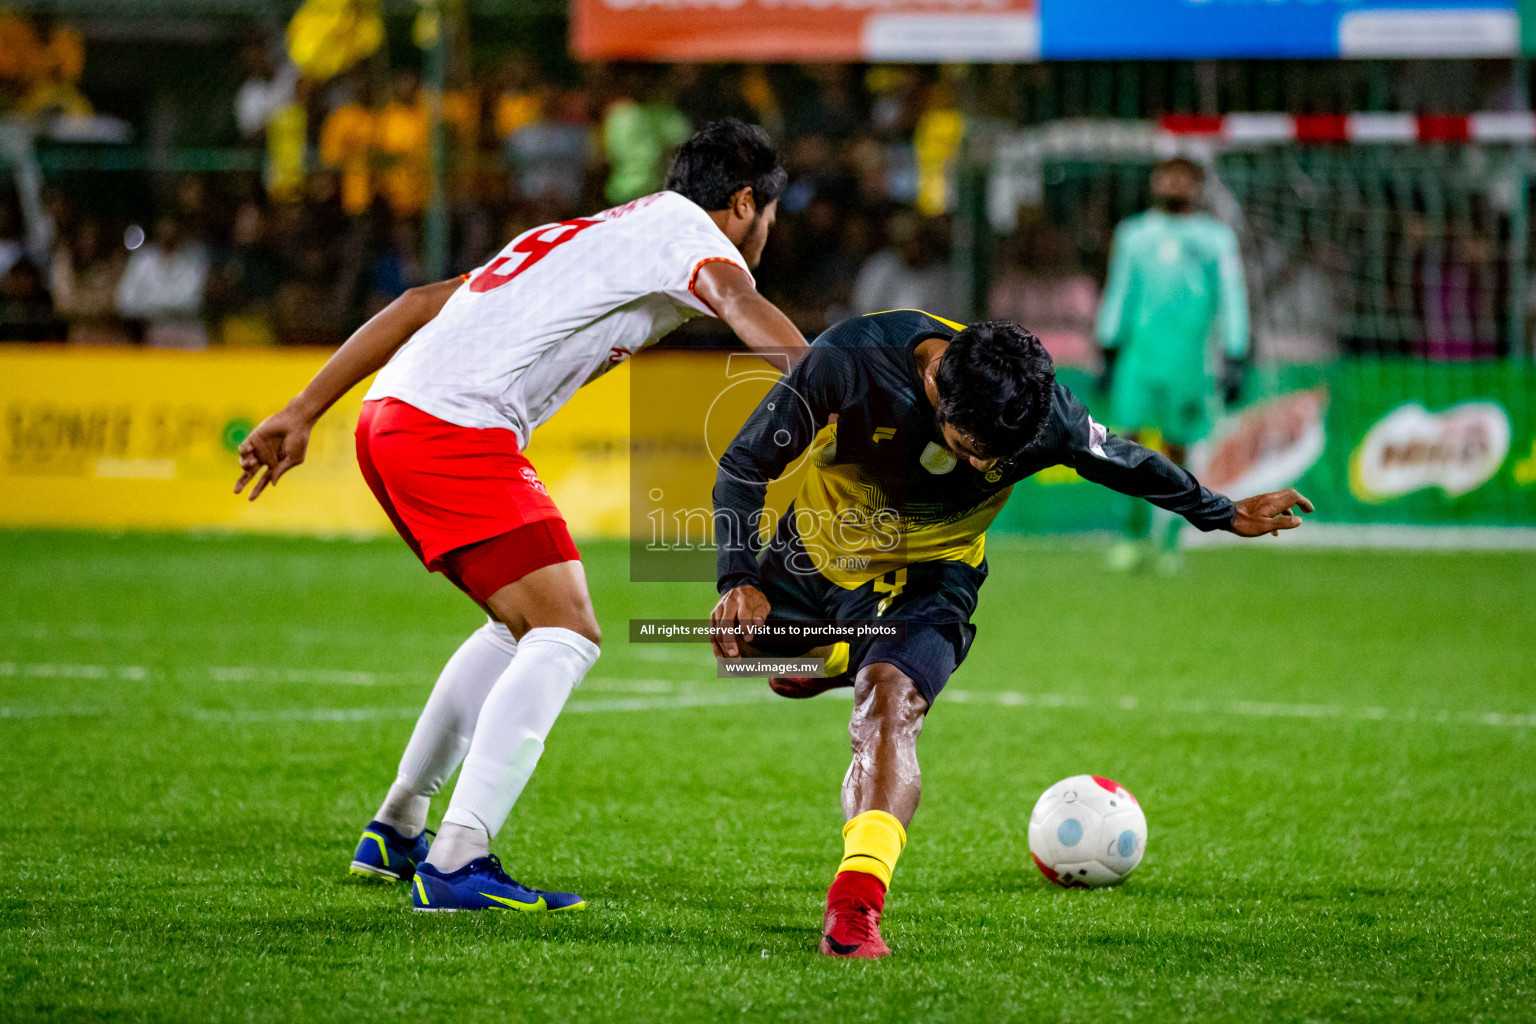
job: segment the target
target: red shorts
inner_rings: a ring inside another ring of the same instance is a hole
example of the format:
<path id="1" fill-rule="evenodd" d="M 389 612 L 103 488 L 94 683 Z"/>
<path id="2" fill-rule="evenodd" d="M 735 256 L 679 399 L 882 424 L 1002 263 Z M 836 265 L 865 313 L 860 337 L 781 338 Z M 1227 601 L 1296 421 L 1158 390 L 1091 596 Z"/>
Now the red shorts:
<path id="1" fill-rule="evenodd" d="M 483 605 L 497 590 L 542 567 L 580 558 L 565 522 L 509 428 L 467 428 L 449 423 L 395 398 L 364 402 L 356 433 L 358 461 L 365 480 L 404 540 L 430 570 L 444 574 Z"/>

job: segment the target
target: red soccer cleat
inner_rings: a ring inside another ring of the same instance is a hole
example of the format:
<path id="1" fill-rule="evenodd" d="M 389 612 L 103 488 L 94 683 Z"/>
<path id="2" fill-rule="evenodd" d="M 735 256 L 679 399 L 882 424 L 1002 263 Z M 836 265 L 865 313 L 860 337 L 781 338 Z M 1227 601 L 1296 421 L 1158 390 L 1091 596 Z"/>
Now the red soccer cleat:
<path id="1" fill-rule="evenodd" d="M 842 958 L 878 959 L 890 955 L 891 951 L 880 934 L 879 923 L 883 908 L 885 890 L 878 878 L 871 874 L 855 871 L 845 871 L 838 874 L 829 890 L 820 950 L 825 955 Z"/>
<path id="2" fill-rule="evenodd" d="M 854 681 L 850 673 L 844 673 L 835 677 L 825 678 L 797 677 L 774 677 L 769 680 L 770 688 L 778 695 L 793 699 L 801 699 L 813 697 L 832 689 L 854 686 Z"/>

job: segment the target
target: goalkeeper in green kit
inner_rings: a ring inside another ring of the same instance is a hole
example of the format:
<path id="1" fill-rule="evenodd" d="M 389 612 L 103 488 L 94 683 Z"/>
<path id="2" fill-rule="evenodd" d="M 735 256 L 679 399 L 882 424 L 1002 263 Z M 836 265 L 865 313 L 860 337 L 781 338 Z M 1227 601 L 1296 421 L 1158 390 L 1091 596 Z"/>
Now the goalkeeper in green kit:
<path id="1" fill-rule="evenodd" d="M 1110 397 L 1113 427 L 1145 445 L 1162 449 L 1172 461 L 1184 466 L 1189 448 L 1205 436 L 1220 380 L 1228 403 L 1235 402 L 1249 348 L 1249 324 L 1246 291 L 1237 237 L 1231 228 L 1198 209 L 1204 186 L 1204 168 L 1187 158 L 1174 158 L 1157 164 L 1150 179 L 1155 208 L 1126 219 L 1115 230 L 1108 277 L 1097 323 L 1097 336 L 1105 358 L 1104 386 Z M 1158 536 L 1153 536 L 1151 505 L 1135 501 L 1128 525 L 1128 538 L 1111 552 L 1110 566 L 1130 570 L 1154 555 L 1159 572 L 1172 572 L 1178 568 L 1178 517 L 1159 521 Z M 1219 335 L 1222 357 L 1220 374 L 1211 351 L 1213 335 Z"/>

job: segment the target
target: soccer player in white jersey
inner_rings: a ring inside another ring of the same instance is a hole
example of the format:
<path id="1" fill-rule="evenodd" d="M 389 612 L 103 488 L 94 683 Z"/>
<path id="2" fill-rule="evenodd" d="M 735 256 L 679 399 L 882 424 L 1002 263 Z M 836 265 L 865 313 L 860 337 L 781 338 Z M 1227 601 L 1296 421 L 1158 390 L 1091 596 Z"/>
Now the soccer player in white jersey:
<path id="1" fill-rule="evenodd" d="M 364 832 L 351 865 L 355 874 L 412 882 L 416 910 L 505 909 L 544 911 L 580 909 L 586 905 L 577 894 L 535 890 L 510 880 L 488 848 L 534 771 L 551 728 L 570 694 L 598 658 L 600 638 L 579 556 L 562 517 L 524 453 L 530 434 L 581 387 L 694 316 L 709 315 L 723 319 L 751 350 L 800 356 L 805 339 L 782 312 L 757 292 L 750 271 L 759 261 L 787 177 L 763 129 L 728 119 L 707 125 L 678 151 L 666 190 L 601 213 L 526 231 L 485 266 L 457 279 L 410 290 L 358 330 L 287 407 L 261 423 L 241 445 L 238 493 L 253 480 L 252 500 L 303 460 L 312 425 L 343 393 L 377 370 L 357 428 L 358 461 L 366 481 L 405 541 L 430 571 L 441 572 L 477 602 L 490 617 L 450 658 L 427 701 L 383 804 Z M 462 768 L 439 831 L 429 845 L 425 826 L 430 800 L 462 761 Z"/>

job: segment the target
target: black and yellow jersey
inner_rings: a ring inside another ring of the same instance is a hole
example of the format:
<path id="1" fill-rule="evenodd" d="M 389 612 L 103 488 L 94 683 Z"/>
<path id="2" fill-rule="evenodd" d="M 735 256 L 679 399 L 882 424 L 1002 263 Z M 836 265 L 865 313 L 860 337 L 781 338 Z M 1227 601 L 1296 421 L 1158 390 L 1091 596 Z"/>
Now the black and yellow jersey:
<path id="1" fill-rule="evenodd" d="M 1105 431 L 1066 387 L 1055 385 L 1050 416 L 1037 442 L 984 472 L 947 451 L 917 370 L 914 349 L 927 338 L 953 338 L 964 326 L 914 309 L 852 317 L 818 336 L 800 363 L 770 390 L 721 459 L 714 492 L 719 589 L 756 582 L 767 484 L 788 472 L 804 474 L 786 526 L 804 547 L 809 569 L 850 590 L 903 565 L 927 561 L 960 560 L 978 568 L 984 559 L 984 535 L 1016 482 L 1051 466 L 1068 465 L 1085 478 L 1176 512 L 1206 532 L 1231 525 L 1233 502 L 1202 487 L 1193 476 L 1153 451 Z"/>

